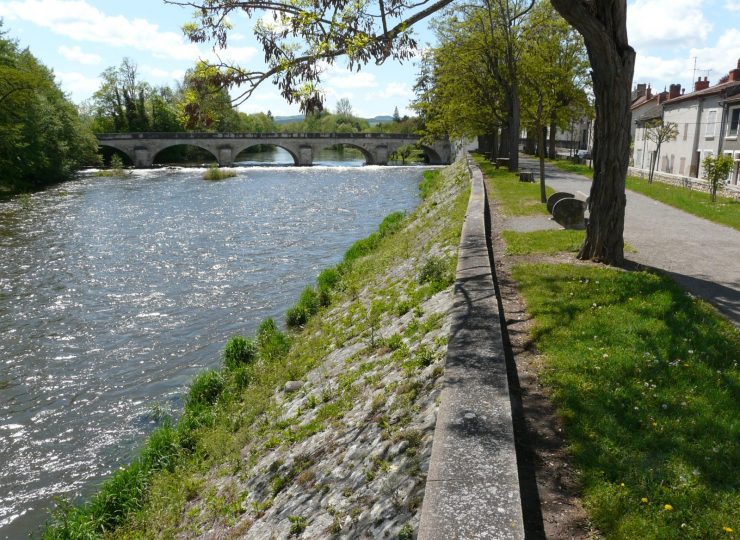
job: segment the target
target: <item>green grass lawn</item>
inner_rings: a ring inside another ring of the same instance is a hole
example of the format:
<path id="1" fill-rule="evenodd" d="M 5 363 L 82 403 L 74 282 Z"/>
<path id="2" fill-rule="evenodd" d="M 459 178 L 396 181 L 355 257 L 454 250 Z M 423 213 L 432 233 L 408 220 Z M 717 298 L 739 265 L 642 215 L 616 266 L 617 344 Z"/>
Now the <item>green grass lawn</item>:
<path id="1" fill-rule="evenodd" d="M 502 204 L 502 211 L 505 216 L 522 216 L 542 214 L 549 215 L 545 205 L 540 202 L 540 190 L 539 181 L 534 183 L 520 182 L 517 175 L 503 168 L 497 169 L 483 156 L 479 154 L 472 154 L 474 159 L 488 180 L 488 185 L 492 192 L 493 198 Z M 547 196 L 553 193 L 552 189 L 547 187 Z"/>
<path id="2" fill-rule="evenodd" d="M 740 354 L 740 333 L 706 304 L 693 300 L 668 278 L 649 273 L 564 265 L 519 265 L 513 270 L 535 323 L 533 335 L 537 348 L 547 358 L 541 380 L 551 389 L 554 402 L 565 424 L 569 448 L 580 472 L 584 503 L 591 519 L 606 539 L 733 538 L 740 527 L 740 404 L 740 373 L 736 367 Z"/>
<path id="3" fill-rule="evenodd" d="M 502 235 L 506 243 L 506 254 L 510 255 L 547 254 L 552 254 L 560 252 L 577 252 L 582 244 L 584 239 L 585 231 L 581 230 L 562 230 L 547 230 L 528 232 L 503 231 Z"/>
<path id="4" fill-rule="evenodd" d="M 718 197 L 715 203 L 710 202 L 708 193 L 688 189 L 659 182 L 648 184 L 647 180 L 629 176 L 626 181 L 627 189 L 634 191 L 686 212 L 713 222 L 731 227 L 740 231 L 740 201 L 725 197 Z M 553 163 L 559 168 L 563 170 L 592 177 L 593 170 L 584 165 L 577 165 L 566 161 L 560 160 Z"/>

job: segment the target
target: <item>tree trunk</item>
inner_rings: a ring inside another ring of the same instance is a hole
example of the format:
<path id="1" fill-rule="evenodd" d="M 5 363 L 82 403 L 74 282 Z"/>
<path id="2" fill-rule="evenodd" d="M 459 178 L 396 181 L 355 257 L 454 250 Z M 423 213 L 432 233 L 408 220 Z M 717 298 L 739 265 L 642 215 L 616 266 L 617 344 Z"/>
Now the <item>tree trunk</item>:
<path id="1" fill-rule="evenodd" d="M 618 265 L 624 261 L 624 243 L 623 238 L 626 197 L 625 192 L 625 181 L 629 157 L 631 88 L 635 61 L 635 51 L 628 43 L 626 26 L 627 0 L 550 0 L 553 6 L 584 38 L 591 65 L 596 114 L 593 150 L 594 179 L 590 193 L 589 211 L 590 215 L 584 242 L 578 255 L 579 259 L 587 259 Z"/>
<path id="2" fill-rule="evenodd" d="M 545 145 L 545 128 L 541 125 L 542 105 L 542 100 L 541 96 L 538 105 L 538 112 L 536 124 L 536 130 L 538 134 L 538 151 L 539 161 L 540 183 L 540 194 L 542 204 L 547 202 L 544 166 L 545 153 L 544 149 Z"/>
<path id="3" fill-rule="evenodd" d="M 511 87 L 510 106 L 508 113 L 509 121 L 509 160 L 508 165 L 510 173 L 518 171 L 518 156 L 520 136 L 520 102 L 518 92 L 518 85 L 514 82 Z"/>
<path id="4" fill-rule="evenodd" d="M 553 111 L 550 123 L 549 142 L 548 157 L 551 159 L 556 159 L 557 155 L 556 144 L 556 139 L 557 127 L 555 115 Z"/>
<path id="5" fill-rule="evenodd" d="M 497 157 L 510 157 L 509 146 L 509 127 L 504 126 L 501 131 L 501 135 L 499 141 L 499 148 Z"/>

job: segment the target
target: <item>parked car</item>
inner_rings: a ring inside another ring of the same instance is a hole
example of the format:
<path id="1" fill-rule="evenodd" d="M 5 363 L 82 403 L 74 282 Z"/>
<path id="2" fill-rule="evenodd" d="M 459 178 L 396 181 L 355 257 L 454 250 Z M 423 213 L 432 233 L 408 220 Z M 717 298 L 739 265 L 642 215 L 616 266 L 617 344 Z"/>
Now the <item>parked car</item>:
<path id="1" fill-rule="evenodd" d="M 591 159 L 591 156 L 590 151 L 583 149 L 579 150 L 577 150 L 576 155 L 578 158 L 583 159 Z"/>

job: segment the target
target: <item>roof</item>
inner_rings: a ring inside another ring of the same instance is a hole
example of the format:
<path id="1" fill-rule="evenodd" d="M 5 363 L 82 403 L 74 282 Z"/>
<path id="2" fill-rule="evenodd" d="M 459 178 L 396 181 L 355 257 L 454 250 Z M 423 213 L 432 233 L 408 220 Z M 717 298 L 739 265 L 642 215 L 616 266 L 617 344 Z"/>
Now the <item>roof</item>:
<path id="1" fill-rule="evenodd" d="M 662 117 L 662 109 L 658 99 L 658 95 L 654 95 L 649 99 L 645 99 L 645 96 L 641 97 L 632 104 L 631 108 L 633 121 L 639 123 Z"/>
<path id="2" fill-rule="evenodd" d="M 735 91 L 740 91 L 740 81 L 729 81 L 724 83 L 715 85 L 705 89 L 682 95 L 665 101 L 663 105 L 668 105 L 681 102 L 699 98 L 711 95 L 723 93 L 729 91 L 734 95 Z"/>

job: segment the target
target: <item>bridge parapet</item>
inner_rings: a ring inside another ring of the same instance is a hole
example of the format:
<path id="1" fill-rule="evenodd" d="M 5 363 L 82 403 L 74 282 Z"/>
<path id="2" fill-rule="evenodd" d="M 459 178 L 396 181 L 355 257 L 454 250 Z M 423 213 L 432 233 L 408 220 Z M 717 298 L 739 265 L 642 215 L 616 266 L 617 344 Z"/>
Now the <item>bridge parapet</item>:
<path id="1" fill-rule="evenodd" d="M 367 164 L 387 165 L 390 156 L 402 146 L 409 144 L 419 144 L 427 155 L 431 164 L 450 164 L 452 151 L 449 140 L 440 140 L 430 144 L 420 143 L 421 137 L 415 135 L 375 133 L 223 133 L 175 132 L 171 133 L 141 132 L 129 133 L 97 134 L 99 145 L 114 148 L 128 155 L 136 167 L 151 167 L 157 154 L 168 147 L 185 144 L 199 147 L 211 153 L 221 166 L 231 166 L 239 153 L 252 146 L 269 144 L 281 147 L 289 152 L 298 166 L 312 166 L 315 157 L 324 147 L 342 144 L 358 148 L 365 157 Z"/>

